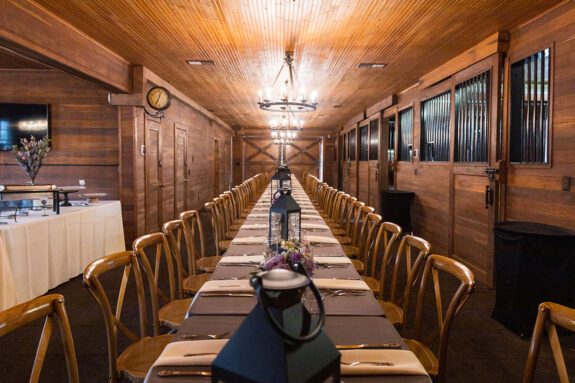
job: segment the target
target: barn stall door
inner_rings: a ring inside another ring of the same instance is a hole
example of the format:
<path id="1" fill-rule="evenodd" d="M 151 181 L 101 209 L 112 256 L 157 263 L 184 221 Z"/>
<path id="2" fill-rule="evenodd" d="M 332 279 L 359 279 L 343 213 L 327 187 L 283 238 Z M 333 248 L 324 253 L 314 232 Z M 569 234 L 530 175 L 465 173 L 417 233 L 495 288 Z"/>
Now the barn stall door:
<path id="1" fill-rule="evenodd" d="M 162 187 L 163 189 L 161 166 L 161 123 L 152 119 L 145 119 L 145 145 L 146 149 L 145 156 L 145 173 L 146 195 L 146 212 L 145 221 L 146 233 L 150 233 L 160 231 L 162 223 Z"/>
<path id="2" fill-rule="evenodd" d="M 321 164 L 321 138 L 297 138 L 291 145 L 286 145 L 284 159 L 291 171 L 299 180 L 303 180 L 303 173 L 307 172 L 315 176 L 319 177 L 319 171 Z"/>
<path id="3" fill-rule="evenodd" d="M 249 178 L 259 173 L 266 173 L 269 175 L 273 175 L 277 166 L 279 163 L 279 147 L 270 138 L 246 136 L 243 142 L 243 168 L 244 180 Z"/>

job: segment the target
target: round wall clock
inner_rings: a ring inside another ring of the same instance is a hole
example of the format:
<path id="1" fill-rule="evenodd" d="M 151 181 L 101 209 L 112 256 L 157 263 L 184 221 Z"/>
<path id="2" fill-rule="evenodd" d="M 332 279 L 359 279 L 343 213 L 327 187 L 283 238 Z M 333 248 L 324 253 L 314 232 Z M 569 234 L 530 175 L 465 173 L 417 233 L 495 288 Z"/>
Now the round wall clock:
<path id="1" fill-rule="evenodd" d="M 146 98 L 149 105 L 154 109 L 160 111 L 166 110 L 170 106 L 171 102 L 171 94 L 165 87 L 155 86 L 150 89 L 147 94 Z"/>

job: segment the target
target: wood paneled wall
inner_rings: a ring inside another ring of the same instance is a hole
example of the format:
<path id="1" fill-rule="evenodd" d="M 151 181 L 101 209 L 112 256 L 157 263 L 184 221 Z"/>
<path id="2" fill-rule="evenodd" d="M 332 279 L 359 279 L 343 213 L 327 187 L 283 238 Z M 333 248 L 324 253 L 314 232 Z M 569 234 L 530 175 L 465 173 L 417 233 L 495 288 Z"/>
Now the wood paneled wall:
<path id="1" fill-rule="evenodd" d="M 505 219 L 510 220 L 533 221 L 575 229 L 575 15 L 575 3 L 569 2 L 562 6 L 511 33 L 511 40 L 508 55 L 511 63 L 546 48 L 551 48 L 552 61 L 552 115 L 551 126 L 552 138 L 551 167 L 509 166 L 505 205 Z M 564 177 L 570 185 L 564 192 L 562 184 Z"/>
<path id="2" fill-rule="evenodd" d="M 0 94 L 0 103 L 43 103 L 50 104 L 50 135 L 52 139 L 52 147 L 36 179 L 36 183 L 48 183 L 60 185 L 78 185 L 78 179 L 86 179 L 87 192 L 103 192 L 108 194 L 107 199 L 120 199 L 120 189 L 118 169 L 120 163 L 118 137 L 118 116 L 117 107 L 109 105 L 107 101 L 107 91 L 97 86 L 58 71 L 48 70 L 0 70 L 0 82 L 2 90 Z M 0 184 L 21 184 L 30 180 L 9 151 L 0 152 Z M 80 199 L 79 193 L 70 195 L 71 199 Z"/>

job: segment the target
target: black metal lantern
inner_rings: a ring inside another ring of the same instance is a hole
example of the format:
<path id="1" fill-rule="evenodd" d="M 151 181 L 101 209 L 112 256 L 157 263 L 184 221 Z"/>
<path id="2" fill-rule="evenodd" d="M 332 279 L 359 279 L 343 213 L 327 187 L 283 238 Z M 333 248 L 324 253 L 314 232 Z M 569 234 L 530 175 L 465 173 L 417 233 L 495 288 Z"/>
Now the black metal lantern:
<path id="1" fill-rule="evenodd" d="M 273 382 L 277 383 L 314 382 L 340 382 L 340 359 L 341 355 L 327 335 L 323 331 L 325 312 L 321 294 L 300 264 L 294 267 L 297 272 L 278 269 L 260 273 L 253 277 L 250 282 L 258 297 L 258 303 L 246 318 L 212 363 L 212 382 Z M 302 302 L 302 295 L 309 285 L 319 308 L 319 317 L 312 317 Z"/>
<path id="2" fill-rule="evenodd" d="M 279 234 L 280 237 L 284 240 L 290 240 L 294 239 L 296 243 L 301 243 L 301 208 L 291 195 L 291 190 L 285 189 L 280 191 L 279 196 L 271 206 L 269 212 L 269 238 L 271 243 L 274 236 Z"/>
<path id="3" fill-rule="evenodd" d="M 274 196 L 277 197 L 277 193 L 279 190 L 290 189 L 291 191 L 291 172 L 288 167 L 282 166 L 283 167 L 278 167 L 276 173 L 272 176 L 270 184 L 270 203 L 274 204 Z"/>

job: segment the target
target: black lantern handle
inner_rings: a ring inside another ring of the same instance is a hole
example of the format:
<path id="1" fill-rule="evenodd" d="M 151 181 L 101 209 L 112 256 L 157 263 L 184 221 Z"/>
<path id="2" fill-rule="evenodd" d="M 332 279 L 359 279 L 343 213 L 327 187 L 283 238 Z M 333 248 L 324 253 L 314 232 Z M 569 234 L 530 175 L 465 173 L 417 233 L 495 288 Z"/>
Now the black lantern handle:
<path id="1" fill-rule="evenodd" d="M 296 267 L 296 271 L 304 270 L 302 273 L 308 278 L 310 287 L 318 303 L 319 311 L 319 320 L 314 330 L 307 334 L 302 336 L 295 336 L 286 332 L 271 314 L 268 309 L 269 305 L 268 299 L 265 293 L 262 293 L 262 276 L 256 275 L 251 278 L 250 283 L 255 290 L 259 301 L 264 311 L 269 322 L 271 323 L 274 330 L 284 337 L 293 342 L 307 342 L 316 338 L 320 333 L 324 325 L 325 319 L 325 309 L 321 295 L 318 289 L 302 267 L 298 264 Z"/>

